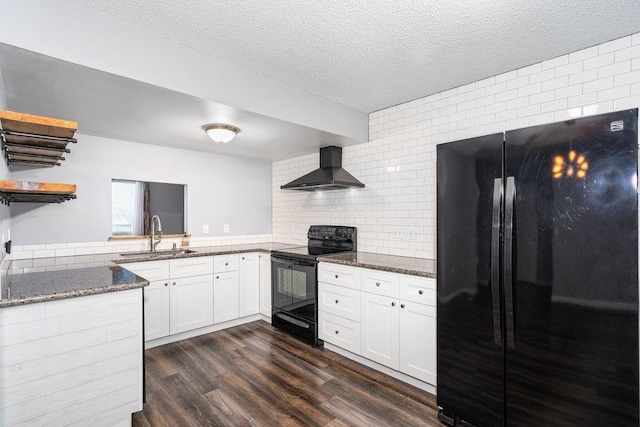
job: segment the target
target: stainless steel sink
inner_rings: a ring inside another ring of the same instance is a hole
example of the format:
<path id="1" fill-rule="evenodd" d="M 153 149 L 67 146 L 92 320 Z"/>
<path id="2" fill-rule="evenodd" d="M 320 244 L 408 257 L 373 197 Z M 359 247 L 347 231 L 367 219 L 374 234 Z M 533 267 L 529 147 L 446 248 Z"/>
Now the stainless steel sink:
<path id="1" fill-rule="evenodd" d="M 137 252 L 121 253 L 120 256 L 128 258 L 150 258 L 170 256 L 178 256 L 197 252 L 195 250 L 187 249 L 179 249 L 177 250 L 162 250 L 153 252 L 147 251 L 141 252 Z"/>

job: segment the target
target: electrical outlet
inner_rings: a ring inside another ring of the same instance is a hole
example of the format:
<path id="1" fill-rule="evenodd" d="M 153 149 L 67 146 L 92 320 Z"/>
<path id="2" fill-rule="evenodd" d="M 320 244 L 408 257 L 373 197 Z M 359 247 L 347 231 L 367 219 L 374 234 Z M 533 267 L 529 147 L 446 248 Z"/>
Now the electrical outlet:
<path id="1" fill-rule="evenodd" d="M 395 229 L 395 230 L 393 233 L 393 238 L 396 240 L 402 240 L 403 236 L 402 230 L 398 228 L 399 229 Z"/>
<path id="2" fill-rule="evenodd" d="M 230 228 L 229 224 L 224 224 L 224 233 L 227 234 L 230 232 Z"/>
<path id="3" fill-rule="evenodd" d="M 208 234 L 209 232 L 209 228 L 208 224 L 203 224 L 203 234 Z"/>
<path id="4" fill-rule="evenodd" d="M 415 241 L 416 239 L 416 234 L 414 230 L 409 230 L 408 233 L 408 240 L 411 241 Z"/>

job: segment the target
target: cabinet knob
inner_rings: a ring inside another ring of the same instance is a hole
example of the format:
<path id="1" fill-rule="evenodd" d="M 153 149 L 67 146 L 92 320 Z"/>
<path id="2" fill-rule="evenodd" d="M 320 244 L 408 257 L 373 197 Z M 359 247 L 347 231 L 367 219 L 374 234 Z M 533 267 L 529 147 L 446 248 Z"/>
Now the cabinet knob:
<path id="1" fill-rule="evenodd" d="M 226 265 L 224 266 L 228 266 L 228 262 L 224 264 Z"/>
<path id="2" fill-rule="evenodd" d="M 339 330 L 337 330 L 336 329 L 335 334 L 339 334 Z"/>
<path id="3" fill-rule="evenodd" d="M 339 277 L 339 275 L 337 274 L 335 274 L 335 278 L 338 279 Z"/>
<path id="4" fill-rule="evenodd" d="M 390 304 L 394 307 L 397 305 L 395 304 L 397 303 L 393 302 Z"/>
<path id="5" fill-rule="evenodd" d="M 379 287 L 381 285 L 380 282 L 376 282 L 376 286 Z"/>
<path id="6" fill-rule="evenodd" d="M 219 279 L 220 277 L 221 276 L 216 276 L 216 279 Z"/>
<path id="7" fill-rule="evenodd" d="M 168 283 L 165 283 L 164 286 L 168 286 Z"/>
<path id="8" fill-rule="evenodd" d="M 405 308 L 405 304 L 401 304 L 401 308 Z"/>
<path id="9" fill-rule="evenodd" d="M 423 294 L 423 290 L 419 290 L 418 292 L 420 296 L 421 295 Z"/>
<path id="10" fill-rule="evenodd" d="M 245 260 L 245 257 L 243 255 L 242 260 Z"/>
<path id="11" fill-rule="evenodd" d="M 336 298 L 335 303 L 338 304 L 339 302 L 338 298 L 337 300 Z"/>
<path id="12" fill-rule="evenodd" d="M 175 286 L 176 284 L 176 282 L 174 282 L 171 284 Z"/>

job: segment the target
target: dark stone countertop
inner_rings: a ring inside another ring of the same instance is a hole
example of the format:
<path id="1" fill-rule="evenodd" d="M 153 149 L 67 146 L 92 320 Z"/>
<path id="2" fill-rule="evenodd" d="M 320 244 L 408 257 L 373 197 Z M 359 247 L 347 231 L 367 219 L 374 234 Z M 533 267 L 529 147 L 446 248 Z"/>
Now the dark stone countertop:
<path id="1" fill-rule="evenodd" d="M 319 257 L 318 261 L 372 269 L 402 274 L 412 275 L 430 278 L 436 278 L 436 261 L 432 259 L 408 257 L 364 252 L 349 252 Z"/>
<path id="2" fill-rule="evenodd" d="M 89 295 L 133 289 L 147 286 L 150 282 L 126 270 L 126 263 L 151 261 L 252 252 L 266 252 L 300 246 L 299 244 L 272 243 L 263 243 L 259 244 L 251 244 L 187 248 L 196 251 L 188 254 L 174 255 L 169 254 L 150 257 L 128 257 L 117 253 L 11 260 L 3 262 L 1 270 L 0 308 Z"/>
<path id="3" fill-rule="evenodd" d="M 258 243 L 256 244 L 247 244 L 219 246 L 201 247 L 194 247 L 182 248 L 194 251 L 194 252 L 177 255 L 159 253 L 158 255 L 152 257 L 144 256 L 132 256 L 128 257 L 126 255 L 113 254 L 112 261 L 117 264 L 123 264 L 135 262 L 141 262 L 187 258 L 207 256 L 214 256 L 253 252 L 262 252 L 269 253 L 273 250 L 279 250 L 303 246 L 299 244 L 273 243 Z"/>
<path id="4" fill-rule="evenodd" d="M 140 288 L 149 285 L 148 281 L 121 267 L 115 266 L 107 266 L 17 274 L 8 274 L 2 278 L 2 291 L 0 297 L 0 308 L 69 298 L 90 295 Z"/>

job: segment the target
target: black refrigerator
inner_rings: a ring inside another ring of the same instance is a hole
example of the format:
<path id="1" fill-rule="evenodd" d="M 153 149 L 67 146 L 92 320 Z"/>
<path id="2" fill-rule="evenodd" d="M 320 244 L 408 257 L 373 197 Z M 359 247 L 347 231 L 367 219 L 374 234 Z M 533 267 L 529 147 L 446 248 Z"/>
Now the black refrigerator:
<path id="1" fill-rule="evenodd" d="M 437 399 L 440 420 L 448 424 L 540 426 L 639 425 L 638 228 L 637 166 L 638 162 L 637 108 L 437 145 Z"/>

